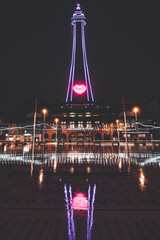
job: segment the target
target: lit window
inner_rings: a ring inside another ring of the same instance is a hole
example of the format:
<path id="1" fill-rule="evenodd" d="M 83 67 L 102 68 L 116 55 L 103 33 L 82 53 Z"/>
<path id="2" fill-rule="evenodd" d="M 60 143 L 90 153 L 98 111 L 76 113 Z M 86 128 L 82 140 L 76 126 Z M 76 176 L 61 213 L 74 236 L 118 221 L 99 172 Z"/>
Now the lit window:
<path id="1" fill-rule="evenodd" d="M 143 137 L 142 138 L 147 136 L 144 134 L 139 134 L 139 137 Z"/>
<path id="2" fill-rule="evenodd" d="M 100 127 L 100 121 L 95 121 L 95 127 L 98 128 Z"/>
<path id="3" fill-rule="evenodd" d="M 79 117 L 83 117 L 83 114 L 79 113 L 78 116 Z"/>
<path id="4" fill-rule="evenodd" d="M 73 129 L 75 128 L 75 124 L 72 120 L 70 123 L 70 128 Z"/>
<path id="5" fill-rule="evenodd" d="M 83 128 L 83 121 L 78 121 L 78 128 Z"/>
<path id="6" fill-rule="evenodd" d="M 61 124 L 62 129 L 66 129 L 66 121 L 62 121 Z"/>
<path id="7" fill-rule="evenodd" d="M 92 126 L 91 121 L 87 121 L 86 124 L 86 128 L 91 128 Z"/>
<path id="8" fill-rule="evenodd" d="M 64 112 L 63 117 L 67 117 L 67 113 L 65 113 Z"/>
<path id="9" fill-rule="evenodd" d="M 68 115 L 71 117 L 75 117 L 76 115 L 76 114 L 72 112 Z"/>
<path id="10" fill-rule="evenodd" d="M 87 117 L 91 117 L 91 113 L 90 112 L 86 112 L 85 116 Z"/>

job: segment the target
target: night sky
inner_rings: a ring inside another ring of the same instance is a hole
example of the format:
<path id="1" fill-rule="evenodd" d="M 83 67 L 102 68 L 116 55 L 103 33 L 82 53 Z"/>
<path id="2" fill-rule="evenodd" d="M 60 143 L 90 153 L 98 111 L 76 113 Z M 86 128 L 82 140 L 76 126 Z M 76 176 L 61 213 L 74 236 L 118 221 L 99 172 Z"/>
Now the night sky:
<path id="1" fill-rule="evenodd" d="M 71 56 L 72 43 L 71 24 L 71 18 L 76 6 L 76 1 L 71 0 L 51 1 L 6 1 L 0 2 L 0 16 L 1 26 L 0 30 L 1 34 L 0 69 L 1 88 L 0 95 L 0 114 L 12 110 L 22 104 L 33 100 L 37 97 L 53 104 L 57 98 L 64 102 L 67 88 Z M 160 37 L 159 30 L 160 20 L 159 7 L 152 1 L 145 0 L 127 1 L 98 1 L 84 0 L 80 1 L 82 9 L 87 19 L 86 38 L 87 55 L 94 95 L 96 100 L 104 99 L 109 103 L 120 103 L 123 95 L 126 101 L 134 104 L 137 100 L 154 99 L 159 99 L 160 61 Z"/>

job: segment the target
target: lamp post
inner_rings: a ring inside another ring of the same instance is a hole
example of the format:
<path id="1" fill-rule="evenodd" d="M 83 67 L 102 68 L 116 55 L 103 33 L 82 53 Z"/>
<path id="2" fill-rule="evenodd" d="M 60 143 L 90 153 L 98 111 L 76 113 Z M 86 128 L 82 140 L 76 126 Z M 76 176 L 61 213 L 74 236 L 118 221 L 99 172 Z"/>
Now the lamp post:
<path id="1" fill-rule="evenodd" d="M 134 107 L 133 110 L 133 111 L 135 114 L 136 127 L 137 133 L 137 140 L 139 144 L 139 135 L 138 126 L 137 119 L 137 115 L 139 111 L 139 108 L 138 107 Z"/>
<path id="2" fill-rule="evenodd" d="M 58 117 L 57 119 L 56 117 L 55 120 L 54 120 L 56 124 L 56 144 L 58 139 L 57 138 L 57 124 L 59 121 Z"/>
<path id="3" fill-rule="evenodd" d="M 43 131 L 43 144 L 45 140 L 45 118 L 47 113 L 47 109 L 43 108 L 45 109 L 42 109 L 42 112 L 44 116 L 44 120 Z"/>

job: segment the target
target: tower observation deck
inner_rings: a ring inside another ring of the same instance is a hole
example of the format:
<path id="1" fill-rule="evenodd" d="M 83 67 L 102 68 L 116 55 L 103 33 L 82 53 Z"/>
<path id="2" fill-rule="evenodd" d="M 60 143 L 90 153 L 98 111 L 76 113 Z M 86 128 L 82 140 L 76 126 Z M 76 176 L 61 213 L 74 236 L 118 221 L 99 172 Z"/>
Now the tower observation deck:
<path id="1" fill-rule="evenodd" d="M 85 31 L 86 19 L 81 9 L 80 4 L 77 4 L 76 9 L 71 19 L 72 31 L 73 36 L 72 49 L 71 65 L 70 68 L 69 79 L 67 92 L 66 99 L 66 103 L 93 103 L 94 101 L 90 77 L 86 51 L 85 36 Z"/>

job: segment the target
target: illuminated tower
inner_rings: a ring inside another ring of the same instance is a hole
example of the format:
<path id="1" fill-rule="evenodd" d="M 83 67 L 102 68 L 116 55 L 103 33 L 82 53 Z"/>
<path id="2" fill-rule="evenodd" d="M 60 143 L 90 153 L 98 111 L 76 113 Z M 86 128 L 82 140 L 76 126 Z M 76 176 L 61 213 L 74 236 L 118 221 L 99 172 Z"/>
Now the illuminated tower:
<path id="1" fill-rule="evenodd" d="M 72 23 L 73 35 L 72 54 L 70 70 L 68 86 L 66 98 L 66 103 L 73 103 L 77 102 L 77 98 L 79 103 L 93 103 L 94 99 L 92 89 L 90 78 L 89 70 L 88 66 L 86 50 L 85 37 L 85 27 L 86 23 L 85 19 L 86 19 L 81 9 L 80 4 L 77 4 L 76 10 L 71 20 L 72 20 L 71 25 Z"/>

